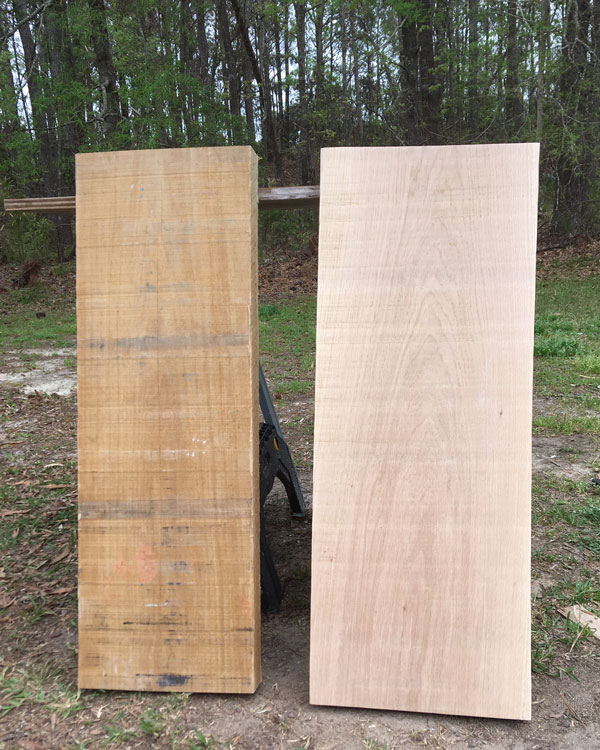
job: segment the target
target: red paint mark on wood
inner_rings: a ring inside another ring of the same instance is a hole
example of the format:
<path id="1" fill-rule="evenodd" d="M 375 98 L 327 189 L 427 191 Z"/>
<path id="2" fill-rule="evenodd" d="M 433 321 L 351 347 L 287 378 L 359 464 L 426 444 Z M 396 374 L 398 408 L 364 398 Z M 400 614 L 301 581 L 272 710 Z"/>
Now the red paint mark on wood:
<path id="1" fill-rule="evenodd" d="M 249 598 L 243 595 L 240 599 L 240 611 L 243 616 L 249 616 L 252 611 L 252 606 Z"/>
<path id="2" fill-rule="evenodd" d="M 136 560 L 137 576 L 140 582 L 145 583 L 149 583 L 153 581 L 157 574 L 158 566 L 155 553 L 153 549 L 150 545 L 139 545 L 136 550 Z"/>

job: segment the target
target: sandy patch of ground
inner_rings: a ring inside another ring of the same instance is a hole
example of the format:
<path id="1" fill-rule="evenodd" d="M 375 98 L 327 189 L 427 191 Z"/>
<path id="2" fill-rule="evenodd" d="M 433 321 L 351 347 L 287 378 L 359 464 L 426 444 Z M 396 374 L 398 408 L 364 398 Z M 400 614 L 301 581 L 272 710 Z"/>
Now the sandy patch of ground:
<path id="1" fill-rule="evenodd" d="M 73 365 L 65 365 L 65 360 L 74 359 L 76 355 L 75 349 L 49 349 L 30 349 L 19 351 L 9 351 L 4 353 L 2 369 L 6 371 L 0 372 L 0 382 L 15 386 L 25 394 L 29 394 L 37 392 L 65 396 L 69 395 L 77 386 L 77 376 Z"/>

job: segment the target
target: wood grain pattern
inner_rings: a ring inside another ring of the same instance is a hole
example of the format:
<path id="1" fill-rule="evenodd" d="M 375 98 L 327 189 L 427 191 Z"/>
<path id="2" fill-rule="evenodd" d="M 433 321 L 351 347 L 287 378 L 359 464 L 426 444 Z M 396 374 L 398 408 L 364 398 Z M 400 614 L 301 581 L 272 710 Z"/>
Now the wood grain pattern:
<path id="1" fill-rule="evenodd" d="M 319 186 L 287 186 L 272 188 L 258 188 L 258 210 L 275 210 L 305 208 L 318 208 L 319 202 Z M 32 198 L 4 199 L 4 210 L 8 212 L 19 212 L 75 215 L 76 209 L 76 196 L 63 196 L 61 197 Z"/>
<path id="2" fill-rule="evenodd" d="M 520 719 L 530 719 L 530 503 L 532 382 L 538 144 L 453 147 L 328 149 L 322 152 L 317 337 L 310 691 L 311 703 Z"/>
<path id="3" fill-rule="evenodd" d="M 253 692 L 260 681 L 260 620 L 258 470 L 257 157 L 249 147 L 83 154 L 77 157 L 77 248 L 79 528 L 79 685 L 85 688 L 214 692 Z"/>

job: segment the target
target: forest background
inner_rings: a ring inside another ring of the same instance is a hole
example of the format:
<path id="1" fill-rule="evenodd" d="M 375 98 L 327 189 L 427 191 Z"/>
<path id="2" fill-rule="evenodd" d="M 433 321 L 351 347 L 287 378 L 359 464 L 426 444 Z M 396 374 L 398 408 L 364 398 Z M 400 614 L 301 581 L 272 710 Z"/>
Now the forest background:
<path id="1" fill-rule="evenodd" d="M 76 152 L 213 145 L 251 144 L 261 156 L 260 185 L 318 184 L 320 148 L 330 146 L 466 144 L 539 140 L 542 144 L 540 178 L 540 230 L 562 235 L 600 236 L 600 0 L 297 0 L 11 0 L 0 0 L 0 197 L 74 195 L 74 156 Z M 0 261 L 13 262 L 50 253 L 67 260 L 74 251 L 73 225 L 70 220 L 4 215 L 0 220 Z M 262 223 L 284 243 L 294 232 L 311 231 L 317 223 L 313 212 L 274 213 Z"/>

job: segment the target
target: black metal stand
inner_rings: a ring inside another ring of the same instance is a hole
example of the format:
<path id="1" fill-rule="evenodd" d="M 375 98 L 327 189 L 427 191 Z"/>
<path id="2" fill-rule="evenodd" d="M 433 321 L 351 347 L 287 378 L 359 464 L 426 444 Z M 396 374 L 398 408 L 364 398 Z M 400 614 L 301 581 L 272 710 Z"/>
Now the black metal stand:
<path id="1" fill-rule="evenodd" d="M 280 479 L 286 491 L 293 517 L 301 518 L 305 516 L 305 504 L 294 464 L 288 447 L 284 439 L 261 365 L 259 365 L 259 400 L 265 423 L 260 425 L 259 439 L 260 475 L 260 553 L 261 575 L 261 602 L 263 611 L 271 613 L 279 612 L 284 590 L 276 571 L 267 538 L 265 525 L 264 504 L 273 486 L 275 478 Z"/>

